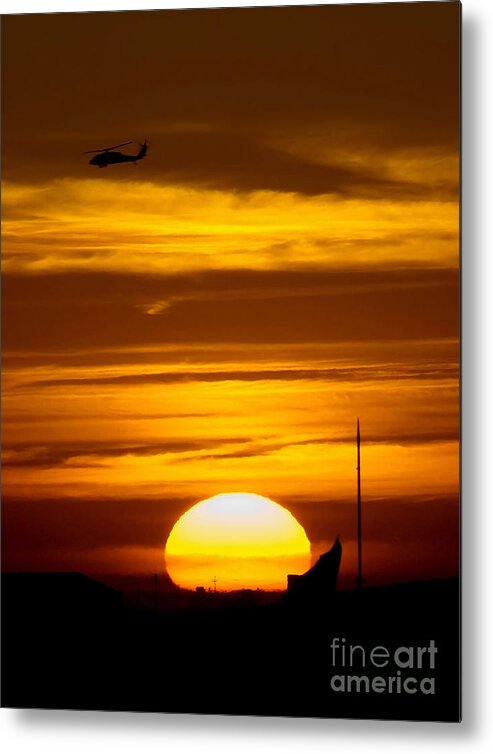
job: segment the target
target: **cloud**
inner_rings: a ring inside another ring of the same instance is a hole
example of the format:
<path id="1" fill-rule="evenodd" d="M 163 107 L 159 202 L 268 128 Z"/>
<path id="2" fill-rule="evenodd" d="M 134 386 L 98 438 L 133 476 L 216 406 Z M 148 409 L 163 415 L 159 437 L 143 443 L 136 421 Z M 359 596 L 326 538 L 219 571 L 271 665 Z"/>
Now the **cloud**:
<path id="1" fill-rule="evenodd" d="M 148 558 L 133 558 L 129 548 L 154 549 L 162 555 L 167 537 L 174 523 L 196 500 L 189 497 L 157 497 L 153 499 L 69 498 L 60 499 L 46 497 L 34 501 L 27 498 L 5 498 L 2 507 L 2 564 L 4 570 L 25 570 L 45 567 L 103 573 L 101 553 L 126 548 L 117 566 L 119 573 L 149 572 Z M 365 528 L 364 532 L 365 574 L 370 579 L 393 581 L 403 578 L 430 578 L 443 575 L 456 575 L 458 566 L 459 538 L 459 508 L 457 496 L 389 496 L 364 502 Z M 316 556 L 340 534 L 343 545 L 343 557 L 341 565 L 341 584 L 348 585 L 355 572 L 355 516 L 354 503 L 347 500 L 329 499 L 299 501 L 286 496 L 276 499 L 291 511 L 305 529 Z M 159 559 L 153 567 L 163 568 L 163 561 Z"/>
<path id="2" fill-rule="evenodd" d="M 334 150 L 348 145 L 398 147 L 439 145 L 457 149 L 458 125 L 458 5 L 431 3 L 407 8 L 397 4 L 371 8 L 347 6 L 197 10 L 187 13 L 169 11 L 144 13 L 100 14 L 96 23 L 91 15 L 54 14 L 7 17 L 4 24 L 4 168 L 8 176 L 61 176 L 90 170 L 80 152 L 121 140 L 151 138 L 150 170 L 177 172 L 187 181 L 202 181 L 246 187 L 276 183 L 292 190 L 327 190 L 327 185 L 346 190 L 350 172 L 300 168 L 267 151 L 256 151 L 248 144 L 259 143 L 259 135 L 321 133 Z M 370 178 L 359 179 L 360 189 L 375 188 Z M 258 180 L 247 163 L 249 159 L 258 171 Z M 87 54 L 87 39 L 91 39 L 91 55 Z"/>
<path id="3" fill-rule="evenodd" d="M 237 450 L 213 453 L 201 454 L 201 460 L 223 460 L 239 458 L 251 458 L 259 456 L 269 455 L 285 448 L 293 448 L 308 445 L 315 445 L 354 444 L 354 435 L 339 434 L 331 437 L 311 437 L 306 439 L 300 438 L 287 441 L 268 441 L 256 442 L 250 441 L 245 448 L 241 448 Z M 427 432 L 403 432 L 399 435 L 385 432 L 365 434 L 364 442 L 366 446 L 373 445 L 391 445 L 405 446 L 441 443 L 456 443 L 458 434 L 452 430 L 446 431 L 440 430 Z"/>
<path id="4" fill-rule="evenodd" d="M 413 368 L 408 366 L 392 364 L 373 367 L 365 366 L 342 368 L 337 367 L 313 369 L 294 368 L 286 369 L 203 371 L 204 370 L 119 375 L 107 377 L 83 377 L 39 380 L 23 383 L 22 388 L 37 387 L 115 385 L 174 384 L 193 382 L 216 382 L 233 381 L 252 382 L 269 380 L 282 381 L 314 380 L 355 381 L 409 380 L 420 379 L 435 380 L 453 379 L 458 376 L 458 366 L 451 364 L 422 365 Z"/>
<path id="5" fill-rule="evenodd" d="M 81 468 L 100 467 L 108 460 L 125 456 L 152 456 L 168 454 L 186 454 L 208 448 L 231 444 L 238 444 L 248 442 L 248 438 L 229 438 L 201 438 L 177 440 L 169 440 L 158 443 L 118 443 L 111 441 L 81 441 L 74 443 L 62 441 L 42 444 L 22 443 L 5 444 L 3 467 L 8 468 L 32 468 L 47 469 L 59 467 Z"/>
<path id="6" fill-rule="evenodd" d="M 373 270 L 214 271 L 184 275 L 159 276 L 100 273 L 76 273 L 33 275 L 3 273 L 3 347 L 8 359 L 18 353 L 25 366 L 29 365 L 29 352 L 33 363 L 59 364 L 63 362 L 78 364 L 156 361 L 157 356 L 145 353 L 152 346 L 165 362 L 170 348 L 182 348 L 182 358 L 200 359 L 198 346 L 220 351 L 219 345 L 229 344 L 224 353 L 235 343 L 245 344 L 254 349 L 263 344 L 329 344 L 394 340 L 456 338 L 458 331 L 458 272 L 452 269 Z M 168 308 L 153 316 L 145 314 L 156 302 L 167 302 Z M 124 351 L 133 346 L 133 354 Z"/>
<path id="7" fill-rule="evenodd" d="M 77 558 L 81 550 L 90 550 L 104 546 L 111 547 L 129 545 L 142 545 L 153 546 L 164 543 L 167 534 L 177 518 L 194 502 L 187 496 L 182 498 L 128 499 L 113 499 L 109 497 L 97 499 L 83 498 L 44 498 L 36 500 L 11 498 L 5 500 L 3 510 L 4 542 L 7 550 L 6 559 L 31 552 L 31 558 L 36 559 L 36 554 L 54 548 L 69 548 L 73 550 L 73 558 Z"/>
<path id="8" fill-rule="evenodd" d="M 65 423 L 71 421 L 79 421 L 83 418 L 88 419 L 88 412 L 80 413 L 72 413 L 68 412 L 58 413 L 54 413 L 49 411 L 34 413 L 31 410 L 27 416 L 21 414 L 13 416 L 4 416 L 4 422 L 10 424 L 20 424 Z M 138 413 L 126 412 L 122 415 L 112 415 L 112 421 L 157 421 L 173 419 L 195 419 L 210 418 L 212 414 L 205 412 L 178 412 L 172 413 Z M 94 415 L 90 418 L 97 418 L 98 415 Z"/>
<path id="9" fill-rule="evenodd" d="M 61 440 L 39 444 L 24 442 L 4 443 L 3 468 L 47 469 L 60 468 L 102 468 L 113 460 L 127 456 L 137 457 L 170 455 L 174 456 L 173 462 L 186 462 L 196 459 L 201 461 L 252 458 L 270 455 L 286 449 L 312 445 L 337 445 L 354 443 L 354 434 L 339 433 L 331 436 L 300 436 L 283 439 L 274 437 L 256 439 L 241 437 L 195 437 L 191 439 L 168 440 L 153 444 L 137 443 L 119 443 L 112 441 L 80 441 L 73 443 Z M 403 431 L 398 434 L 383 428 L 379 431 L 372 430 L 364 436 L 365 446 L 378 445 L 401 446 L 453 443 L 457 442 L 457 433 L 453 428 L 427 431 Z"/>
<path id="10" fill-rule="evenodd" d="M 253 137 L 222 131 L 212 131 L 208 133 L 191 133 L 169 134 L 155 145 L 145 171 L 146 176 L 158 184 L 180 185 L 239 192 L 254 192 L 263 191 L 300 194 L 308 196 L 329 195 L 345 198 L 358 198 L 395 201 L 452 200 L 457 199 L 457 184 L 452 181 L 448 184 L 438 181 L 434 175 L 429 175 L 426 183 L 394 178 L 389 171 L 373 169 L 370 161 L 360 164 L 352 162 L 345 163 L 334 155 L 331 163 L 317 162 L 315 158 L 309 160 L 263 143 Z"/>
<path id="11" fill-rule="evenodd" d="M 382 202 L 378 199 L 304 195 L 263 190 L 246 194 L 227 189 L 219 190 L 208 187 L 188 187 L 136 179 L 127 175 L 119 178 L 62 179 L 39 185 L 5 182 L 3 194 L 4 216 L 3 225 L 4 269 L 38 274 L 64 270 L 128 272 L 145 270 L 155 275 L 221 269 L 341 269 L 368 269 L 385 267 L 442 267 L 456 263 L 458 238 L 457 197 L 423 197 L 423 201 L 410 201 L 401 197 Z"/>

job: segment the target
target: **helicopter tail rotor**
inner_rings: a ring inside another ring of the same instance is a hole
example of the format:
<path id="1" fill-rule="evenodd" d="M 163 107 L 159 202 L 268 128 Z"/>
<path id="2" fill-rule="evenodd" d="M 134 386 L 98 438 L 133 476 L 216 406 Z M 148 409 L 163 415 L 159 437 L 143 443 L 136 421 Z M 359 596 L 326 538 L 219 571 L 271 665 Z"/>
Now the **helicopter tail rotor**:
<path id="1" fill-rule="evenodd" d="M 147 153 L 149 147 L 147 138 L 145 139 L 143 143 L 139 143 L 141 148 L 137 156 L 137 159 L 141 159 L 145 157 Z"/>

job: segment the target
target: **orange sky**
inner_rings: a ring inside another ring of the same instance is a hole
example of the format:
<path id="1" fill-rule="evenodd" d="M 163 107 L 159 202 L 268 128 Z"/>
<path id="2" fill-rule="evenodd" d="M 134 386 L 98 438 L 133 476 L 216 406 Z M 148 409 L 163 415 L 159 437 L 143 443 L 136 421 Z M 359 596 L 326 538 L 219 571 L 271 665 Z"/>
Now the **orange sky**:
<path id="1" fill-rule="evenodd" d="M 66 568 L 96 573 L 130 573 L 162 568 L 162 546 L 175 520 L 189 505 L 216 493 L 240 490 L 266 495 L 291 510 L 306 530 L 316 555 L 340 532 L 343 542 L 342 578 L 350 585 L 354 571 L 355 420 L 362 421 L 367 580 L 444 576 L 457 573 L 458 491 L 458 3 L 452 3 L 9 16 L 2 19 L 3 77 L 3 548 L 5 568 Z M 144 161 L 100 171 L 88 165 L 83 150 L 148 137 L 150 153 Z"/>

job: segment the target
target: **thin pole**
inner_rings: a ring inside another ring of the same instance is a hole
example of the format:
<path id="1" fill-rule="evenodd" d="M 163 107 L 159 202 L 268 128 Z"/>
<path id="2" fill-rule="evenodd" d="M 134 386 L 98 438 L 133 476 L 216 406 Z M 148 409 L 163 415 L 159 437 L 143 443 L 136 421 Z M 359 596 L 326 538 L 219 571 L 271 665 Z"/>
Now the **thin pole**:
<path id="1" fill-rule="evenodd" d="M 357 586 L 358 590 L 362 588 L 362 542 L 361 519 L 361 475 L 360 452 L 360 428 L 359 417 L 357 423 L 357 501 L 357 521 L 358 557 L 358 565 Z"/>

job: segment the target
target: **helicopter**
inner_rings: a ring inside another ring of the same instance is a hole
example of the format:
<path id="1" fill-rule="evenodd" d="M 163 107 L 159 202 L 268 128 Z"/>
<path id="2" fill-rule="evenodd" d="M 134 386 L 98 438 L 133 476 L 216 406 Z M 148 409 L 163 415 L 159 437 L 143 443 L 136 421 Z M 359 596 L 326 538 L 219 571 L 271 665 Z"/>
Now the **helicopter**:
<path id="1" fill-rule="evenodd" d="M 122 143 L 106 148 L 95 150 L 90 150 L 83 153 L 85 154 L 96 154 L 89 162 L 89 164 L 102 168 L 107 168 L 109 165 L 121 163 L 136 163 L 146 156 L 148 148 L 147 138 L 142 145 L 140 143 L 140 151 L 135 155 L 129 155 L 119 152 L 111 151 L 113 150 L 132 143 L 132 141 Z"/>

